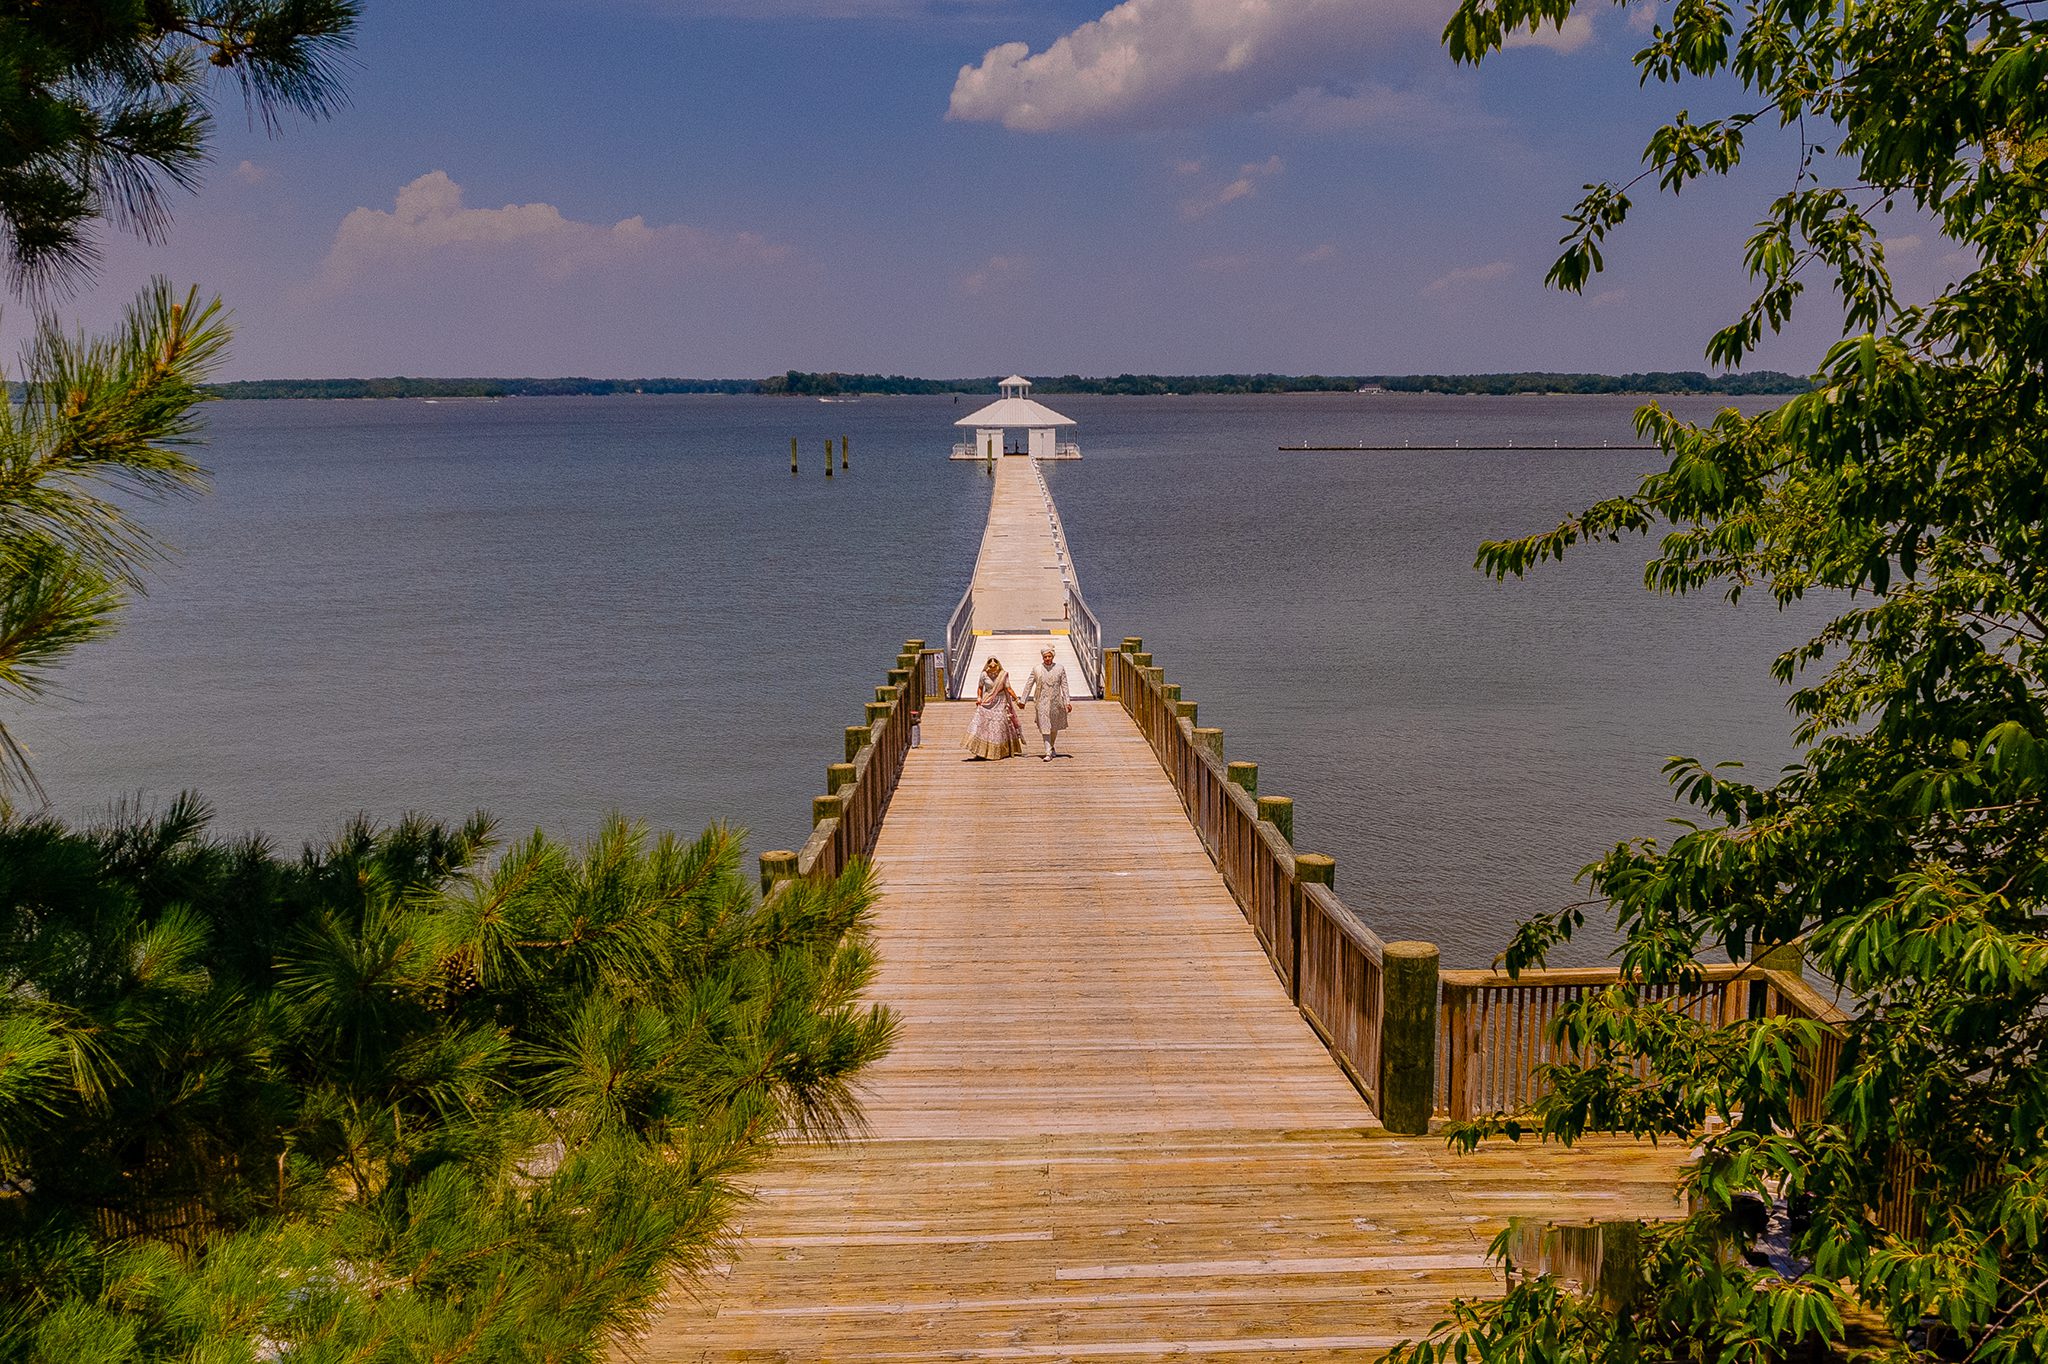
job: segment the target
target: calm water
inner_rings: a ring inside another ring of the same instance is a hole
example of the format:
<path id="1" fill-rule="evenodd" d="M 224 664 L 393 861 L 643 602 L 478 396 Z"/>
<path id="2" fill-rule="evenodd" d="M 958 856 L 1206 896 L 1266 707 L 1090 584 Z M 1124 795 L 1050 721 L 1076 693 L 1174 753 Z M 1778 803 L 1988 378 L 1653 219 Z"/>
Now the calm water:
<path id="1" fill-rule="evenodd" d="M 116 800 L 200 790 L 228 830 L 261 829 L 288 844 L 330 833 L 350 813 L 494 811 L 507 829 L 586 835 L 609 810 L 688 832 L 720 817 L 754 829 L 756 849 L 799 839 L 825 767 L 904 636 L 937 637 L 970 572 L 989 490 L 980 466 L 949 463 L 950 425 L 973 401 L 644 398 L 420 403 L 232 403 L 211 408 L 212 495 L 150 513 L 178 553 L 115 639 L 80 655 L 55 702 L 12 716 L 60 813 L 90 816 Z M 1783 697 L 1764 667 L 1800 626 L 1760 606 L 1665 601 L 1640 590 L 1641 544 L 1596 548 L 1523 582 L 1496 586 L 1470 569 L 1480 539 L 1542 527 L 1597 496 L 1629 486 L 1656 454 L 1609 450 L 1388 454 L 1276 452 L 1305 440 L 1626 444 L 1633 399 L 1352 397 L 1063 399 L 1087 458 L 1048 469 L 1089 598 L 1111 639 L 1139 633 L 1238 757 L 1262 763 L 1262 790 L 1296 797 L 1298 844 L 1336 856 L 1340 889 L 1385 935 L 1436 939 L 1450 964 L 1482 965 L 1518 915 L 1573 899 L 1576 870 L 1616 840 L 1661 830 L 1673 811 L 1657 767 L 1670 753 L 1741 759 L 1769 772 L 1788 755 Z M 824 437 L 852 437 L 851 475 L 822 478 Z M 786 471 L 790 435 L 802 436 L 803 477 Z"/>

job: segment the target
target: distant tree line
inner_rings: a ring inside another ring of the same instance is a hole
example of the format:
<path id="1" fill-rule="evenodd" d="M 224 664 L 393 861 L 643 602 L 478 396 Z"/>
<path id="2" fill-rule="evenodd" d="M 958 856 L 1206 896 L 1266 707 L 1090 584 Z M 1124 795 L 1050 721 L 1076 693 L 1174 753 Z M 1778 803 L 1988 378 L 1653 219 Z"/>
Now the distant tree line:
<path id="1" fill-rule="evenodd" d="M 1037 393 L 1136 396 L 1353 392 L 1361 389 L 1454 394 L 1794 394 L 1810 390 L 1808 379 L 1776 371 L 1762 370 L 1746 373 L 1709 374 L 1697 371 L 1608 374 L 1533 372 L 1368 376 L 1253 374 L 1179 375 L 1124 374 L 1104 377 L 1042 376 L 1031 379 Z M 642 394 L 726 394 L 788 396 L 988 395 L 1000 383 L 996 376 L 954 379 L 791 370 L 765 379 L 413 378 L 266 380 L 228 382 L 213 387 L 216 396 L 235 399 L 476 398 Z"/>

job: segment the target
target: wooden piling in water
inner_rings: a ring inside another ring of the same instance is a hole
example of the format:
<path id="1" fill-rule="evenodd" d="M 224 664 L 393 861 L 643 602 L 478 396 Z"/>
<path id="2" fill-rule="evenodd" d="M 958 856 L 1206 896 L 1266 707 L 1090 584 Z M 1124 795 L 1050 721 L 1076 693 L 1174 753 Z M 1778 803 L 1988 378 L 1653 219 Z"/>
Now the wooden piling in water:
<path id="1" fill-rule="evenodd" d="M 798 475 L 800 471 L 798 455 L 798 438 L 792 435 L 791 442 L 791 471 L 793 475 Z"/>
<path id="2" fill-rule="evenodd" d="M 845 787 L 851 785 L 857 778 L 857 769 L 852 761 L 827 765 L 827 783 L 828 793 L 836 795 Z"/>
<path id="3" fill-rule="evenodd" d="M 1193 735 L 1196 745 L 1209 756 L 1212 761 L 1222 765 L 1224 758 L 1224 731 L 1217 727 L 1198 727 L 1193 730 Z"/>
<path id="4" fill-rule="evenodd" d="M 845 761 L 851 763 L 861 750 L 870 741 L 871 731 L 867 725 L 847 726 L 844 731 Z"/>
<path id="5" fill-rule="evenodd" d="M 841 469 L 845 470 L 850 467 L 849 444 L 847 437 L 842 434 L 840 441 Z"/>
<path id="6" fill-rule="evenodd" d="M 812 808 L 813 828 L 827 820 L 839 817 L 842 811 L 843 800 L 837 793 L 813 797 Z"/>

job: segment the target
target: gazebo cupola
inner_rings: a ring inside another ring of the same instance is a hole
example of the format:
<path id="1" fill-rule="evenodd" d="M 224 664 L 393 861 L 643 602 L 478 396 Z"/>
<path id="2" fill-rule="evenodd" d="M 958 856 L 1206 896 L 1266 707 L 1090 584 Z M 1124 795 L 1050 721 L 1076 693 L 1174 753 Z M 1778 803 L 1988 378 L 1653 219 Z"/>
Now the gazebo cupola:
<path id="1" fill-rule="evenodd" d="M 1080 457 L 1076 443 L 1057 440 L 1057 428 L 1074 426 L 1076 422 L 1030 398 L 1031 382 L 1014 374 L 1000 383 L 998 400 L 955 422 L 956 427 L 974 429 L 973 441 L 960 441 L 954 448 L 954 458 L 981 459 L 1004 455 L 1025 455 L 1040 459 L 1071 459 Z M 1008 439 L 1008 431 L 1021 431 L 1021 440 L 1013 446 Z"/>

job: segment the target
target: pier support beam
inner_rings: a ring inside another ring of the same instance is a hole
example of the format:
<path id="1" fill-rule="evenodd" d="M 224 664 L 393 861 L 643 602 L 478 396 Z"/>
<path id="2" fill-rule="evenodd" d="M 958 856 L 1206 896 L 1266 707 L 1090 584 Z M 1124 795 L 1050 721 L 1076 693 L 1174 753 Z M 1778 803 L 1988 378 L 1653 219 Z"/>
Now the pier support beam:
<path id="1" fill-rule="evenodd" d="M 1383 1017 L 1376 1111 L 1389 1132 L 1426 1136 L 1435 1102 L 1439 953 L 1434 943 L 1399 941 L 1386 944 L 1383 957 Z"/>

